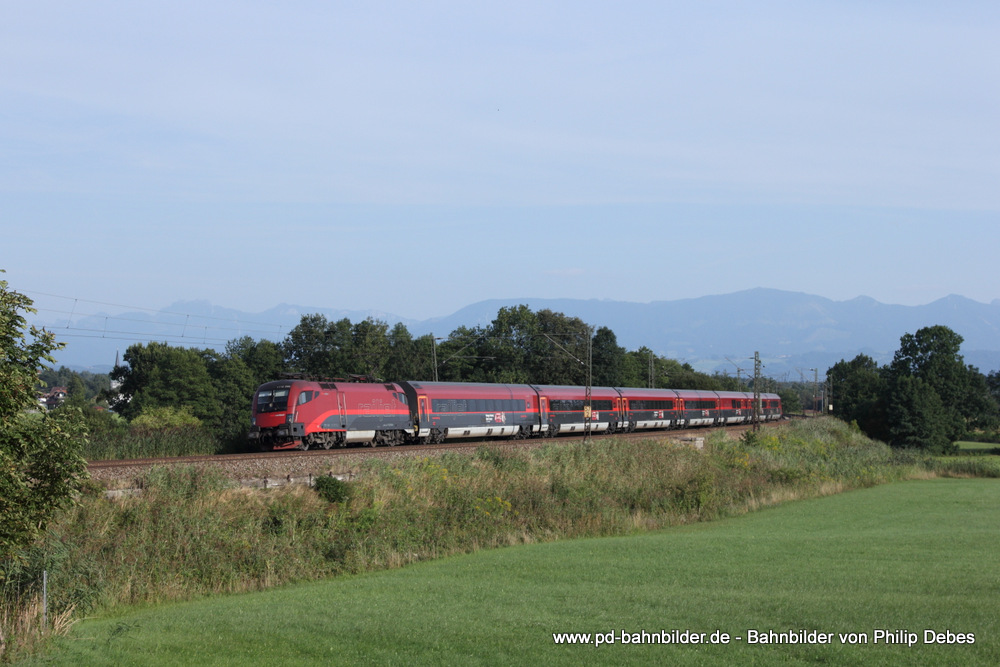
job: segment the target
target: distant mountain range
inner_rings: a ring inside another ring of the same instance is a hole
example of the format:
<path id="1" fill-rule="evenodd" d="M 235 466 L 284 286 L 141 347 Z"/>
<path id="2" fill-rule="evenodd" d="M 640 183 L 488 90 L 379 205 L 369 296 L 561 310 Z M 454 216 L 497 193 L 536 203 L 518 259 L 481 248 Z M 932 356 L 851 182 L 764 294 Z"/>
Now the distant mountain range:
<path id="1" fill-rule="evenodd" d="M 734 373 L 751 369 L 753 352 L 759 351 L 765 364 L 765 374 L 780 379 L 798 380 L 801 374 L 812 379 L 812 368 L 818 368 L 821 377 L 832 364 L 864 352 L 882 364 L 890 361 L 902 335 L 936 324 L 946 325 L 964 337 L 962 353 L 966 361 L 984 372 L 1000 369 L 1000 299 L 986 305 L 954 294 L 923 306 L 886 305 L 865 296 L 838 302 L 815 295 L 760 288 L 723 295 L 647 303 L 600 300 L 550 299 L 493 299 L 472 304 L 446 317 L 417 321 L 378 311 L 351 311 L 283 304 L 261 313 L 247 313 L 202 302 L 178 302 L 159 312 L 104 313 L 71 321 L 39 322 L 55 332 L 68 346 L 57 354 L 57 365 L 105 373 L 130 344 L 153 340 L 223 350 L 227 341 L 245 335 L 279 341 L 306 315 L 318 313 L 333 321 L 348 317 L 353 323 L 371 316 L 392 324 L 403 322 L 415 337 L 428 333 L 444 337 L 460 326 L 487 325 L 501 307 L 525 304 L 536 311 L 546 309 L 577 317 L 596 327 L 607 326 L 617 334 L 619 344 L 630 350 L 645 346 L 664 356 L 686 361 L 700 371 Z"/>

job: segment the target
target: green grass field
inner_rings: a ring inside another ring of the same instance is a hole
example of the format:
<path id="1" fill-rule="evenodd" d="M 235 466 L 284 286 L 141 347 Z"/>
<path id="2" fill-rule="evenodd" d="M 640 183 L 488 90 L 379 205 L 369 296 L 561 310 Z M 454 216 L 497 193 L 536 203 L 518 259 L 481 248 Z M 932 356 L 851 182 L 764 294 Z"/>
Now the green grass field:
<path id="1" fill-rule="evenodd" d="M 634 536 L 534 544 L 421 563 L 407 568 L 274 590 L 136 610 L 125 615 L 82 621 L 43 661 L 47 664 L 622 664 L 889 664 L 1000 665 L 1000 552 L 996 549 L 1000 514 L 1000 483 L 987 479 L 937 479 L 898 483 L 789 504 L 740 517 Z M 717 630 L 742 639 L 725 644 L 622 644 L 622 633 L 675 631 L 703 632 L 707 641 Z M 834 634 L 829 644 L 748 644 L 749 630 L 784 632 L 806 630 Z M 614 633 L 614 645 L 556 645 L 553 633 Z M 975 635 L 973 644 L 924 644 L 925 630 Z M 916 645 L 874 643 L 878 630 L 915 633 Z M 837 633 L 855 633 L 868 644 L 843 643 Z"/>
<path id="2" fill-rule="evenodd" d="M 958 446 L 960 454 L 971 455 L 996 455 L 1000 454 L 1000 445 L 993 443 L 987 443 L 967 441 L 960 441 L 955 444 Z"/>

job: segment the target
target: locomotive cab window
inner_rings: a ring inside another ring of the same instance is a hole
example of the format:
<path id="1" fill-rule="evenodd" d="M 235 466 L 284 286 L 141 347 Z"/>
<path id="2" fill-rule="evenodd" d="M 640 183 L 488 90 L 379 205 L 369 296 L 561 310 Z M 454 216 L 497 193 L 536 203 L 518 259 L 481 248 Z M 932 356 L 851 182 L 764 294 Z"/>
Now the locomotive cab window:
<path id="1" fill-rule="evenodd" d="M 269 412 L 286 411 L 288 402 L 289 387 L 280 387 L 273 389 L 261 390 L 257 396 L 257 408 L 258 412 Z"/>

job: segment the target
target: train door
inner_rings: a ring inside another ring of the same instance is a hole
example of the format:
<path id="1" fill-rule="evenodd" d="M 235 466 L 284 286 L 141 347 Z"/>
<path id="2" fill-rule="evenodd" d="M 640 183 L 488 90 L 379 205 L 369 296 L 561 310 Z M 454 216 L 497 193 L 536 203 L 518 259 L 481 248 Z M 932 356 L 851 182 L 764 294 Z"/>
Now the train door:
<path id="1" fill-rule="evenodd" d="M 430 420 L 428 406 L 428 398 L 425 396 L 418 396 L 418 436 L 424 437 L 430 432 Z"/>
<path id="2" fill-rule="evenodd" d="M 549 425 L 548 421 L 549 417 L 548 401 L 547 397 L 539 396 L 540 431 L 544 433 L 548 431 Z"/>

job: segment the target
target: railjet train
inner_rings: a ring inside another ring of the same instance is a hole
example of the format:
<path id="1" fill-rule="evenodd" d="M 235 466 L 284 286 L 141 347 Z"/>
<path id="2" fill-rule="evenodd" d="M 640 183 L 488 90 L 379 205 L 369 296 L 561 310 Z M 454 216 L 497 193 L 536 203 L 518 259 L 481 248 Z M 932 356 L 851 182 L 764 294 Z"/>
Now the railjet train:
<path id="1" fill-rule="evenodd" d="M 585 387 L 515 384 L 457 383 L 408 381 L 393 383 L 289 379 L 265 383 L 254 393 L 250 440 L 266 450 L 329 448 L 352 444 L 389 445 L 436 443 L 459 438 L 509 438 L 548 437 L 585 431 L 588 422 Z M 590 402 L 590 428 L 593 433 L 629 432 L 639 430 L 740 424 L 753 421 L 753 393 L 661 389 L 592 387 Z M 783 409 L 778 394 L 761 394 L 760 421 L 780 420 Z"/>

